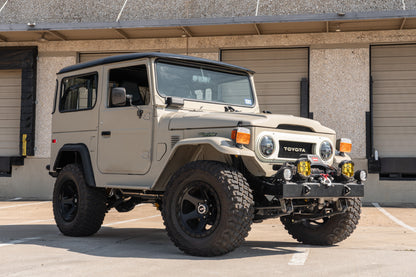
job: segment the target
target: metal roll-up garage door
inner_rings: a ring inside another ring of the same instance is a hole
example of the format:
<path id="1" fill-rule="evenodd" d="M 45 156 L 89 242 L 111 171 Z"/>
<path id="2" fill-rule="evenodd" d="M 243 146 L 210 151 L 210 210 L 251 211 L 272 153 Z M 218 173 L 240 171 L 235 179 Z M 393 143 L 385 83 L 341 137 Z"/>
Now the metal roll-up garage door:
<path id="1" fill-rule="evenodd" d="M 256 88 L 261 111 L 262 110 L 267 110 L 277 114 L 290 114 L 298 116 L 301 114 L 301 79 L 307 80 L 308 76 L 309 52 L 309 48 L 292 48 L 290 49 L 255 49 L 233 50 L 222 50 L 221 60 L 228 63 L 237 65 L 251 69 L 256 72 L 255 76 Z"/>
<path id="2" fill-rule="evenodd" d="M 19 141 L 20 143 L 20 127 L 21 105 L 21 96 L 22 70 L 0 70 L 0 157 L 20 156 Z"/>
<path id="3" fill-rule="evenodd" d="M 416 176 L 416 115 L 415 111 L 416 105 L 416 45 L 390 45 L 388 46 L 373 46 L 371 49 L 371 67 L 373 102 L 373 148 L 378 151 L 381 161 L 381 173 L 398 173 L 394 176 L 399 177 L 403 175 L 412 176 Z"/>

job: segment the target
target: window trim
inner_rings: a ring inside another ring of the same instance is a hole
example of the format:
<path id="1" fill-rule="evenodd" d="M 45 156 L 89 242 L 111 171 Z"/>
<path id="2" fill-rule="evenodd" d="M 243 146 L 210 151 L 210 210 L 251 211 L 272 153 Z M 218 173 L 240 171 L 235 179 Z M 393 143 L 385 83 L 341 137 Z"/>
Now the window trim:
<path id="1" fill-rule="evenodd" d="M 58 105 L 56 105 L 58 93 L 59 87 L 59 82 L 57 78 L 56 80 L 55 90 L 54 97 L 53 108 L 52 113 L 53 115 L 56 111 L 56 106 Z"/>
<path id="2" fill-rule="evenodd" d="M 98 92 L 99 76 L 98 71 L 94 71 L 92 72 L 82 74 L 72 75 L 64 77 L 60 80 L 59 97 L 59 112 L 62 113 L 74 112 L 91 110 L 94 109 L 97 103 Z M 63 110 L 62 108 L 63 88 L 63 81 L 66 79 L 71 78 L 75 78 L 80 77 L 87 76 L 91 75 L 96 77 L 95 81 L 96 91 L 96 95 L 94 104 L 89 108 L 81 109 Z"/>
<path id="3" fill-rule="evenodd" d="M 118 65 L 114 67 L 110 67 L 105 70 L 107 72 L 105 72 L 107 79 L 105 83 L 104 89 L 106 90 L 106 101 L 105 108 L 107 109 L 111 109 L 115 108 L 120 109 L 120 108 L 141 107 L 150 106 L 152 102 L 151 87 L 151 78 L 150 65 L 146 62 L 141 62 L 139 63 L 135 62 L 137 63 L 126 65 L 121 65 L 123 66 Z M 147 79 L 149 92 L 147 96 L 149 97 L 147 105 L 146 103 L 142 105 L 123 106 L 118 107 L 116 106 L 111 106 L 111 90 L 109 86 L 110 80 L 110 72 L 113 70 L 128 68 L 132 67 L 136 67 L 139 66 L 144 66 L 146 70 L 146 77 Z"/>
<path id="4" fill-rule="evenodd" d="M 251 108 L 255 107 L 256 103 L 256 99 L 254 91 L 253 83 L 251 80 L 252 75 L 244 71 L 232 70 L 210 65 L 188 62 L 182 62 L 172 61 L 167 59 L 158 59 L 154 62 L 155 78 L 155 88 L 158 95 L 163 98 L 167 98 L 160 93 L 158 86 L 157 67 L 159 62 L 162 63 L 180 66 L 185 66 L 197 68 L 202 67 L 207 70 L 218 71 L 231 74 L 246 76 L 249 82 L 250 86 L 250 91 L 252 99 L 252 105 L 242 105 L 222 102 L 214 101 L 204 101 L 196 99 L 188 98 L 181 98 L 187 101 L 203 103 L 221 105 L 227 105 L 244 108 Z"/>

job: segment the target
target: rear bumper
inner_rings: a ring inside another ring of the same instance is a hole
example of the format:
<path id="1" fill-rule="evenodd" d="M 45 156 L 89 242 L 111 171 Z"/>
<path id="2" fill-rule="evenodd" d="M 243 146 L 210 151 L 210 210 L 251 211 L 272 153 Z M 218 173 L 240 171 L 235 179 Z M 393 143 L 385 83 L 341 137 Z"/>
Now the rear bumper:
<path id="1" fill-rule="evenodd" d="M 340 183 L 332 183 L 330 186 L 319 183 L 291 183 L 290 182 L 286 183 L 277 185 L 277 196 L 280 198 L 292 199 L 325 198 L 349 198 L 364 197 L 364 184 L 360 183 L 348 183 L 344 184 Z"/>

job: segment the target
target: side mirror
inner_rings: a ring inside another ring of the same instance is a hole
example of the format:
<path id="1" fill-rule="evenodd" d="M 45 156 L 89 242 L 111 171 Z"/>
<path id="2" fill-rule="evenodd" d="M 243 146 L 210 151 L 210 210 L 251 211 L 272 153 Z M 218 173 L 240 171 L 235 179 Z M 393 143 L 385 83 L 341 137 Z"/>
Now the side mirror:
<path id="1" fill-rule="evenodd" d="M 111 91 L 111 106 L 118 106 L 116 107 L 125 106 L 126 104 L 126 98 L 127 100 L 126 89 L 123 87 L 113 87 Z"/>

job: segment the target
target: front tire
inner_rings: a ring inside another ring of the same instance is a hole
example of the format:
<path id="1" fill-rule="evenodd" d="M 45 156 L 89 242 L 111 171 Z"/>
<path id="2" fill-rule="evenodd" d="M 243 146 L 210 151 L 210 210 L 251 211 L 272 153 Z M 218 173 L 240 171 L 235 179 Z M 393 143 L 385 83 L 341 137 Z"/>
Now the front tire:
<path id="1" fill-rule="evenodd" d="M 68 164 L 60 172 L 55 183 L 53 195 L 53 210 L 56 223 L 59 229 L 64 235 L 71 236 L 88 236 L 94 234 L 100 229 L 104 219 L 106 211 L 106 198 L 104 189 L 88 187 L 85 182 L 83 171 L 78 164 Z"/>
<path id="2" fill-rule="evenodd" d="M 223 163 L 212 161 L 196 161 L 185 165 L 171 178 L 164 196 L 162 214 L 168 235 L 177 247 L 188 254 L 198 256 L 216 256 L 225 254 L 240 246 L 250 230 L 254 211 L 252 194 L 247 181 L 241 173 Z"/>
<path id="3" fill-rule="evenodd" d="M 352 234 L 360 218 L 361 208 L 361 200 L 358 198 L 346 199 L 348 206 L 347 211 L 344 213 L 325 218 L 319 222 L 306 219 L 301 222 L 293 223 L 291 216 L 285 216 L 280 218 L 285 228 L 293 238 L 302 243 L 314 245 L 332 245 L 344 240 Z"/>

